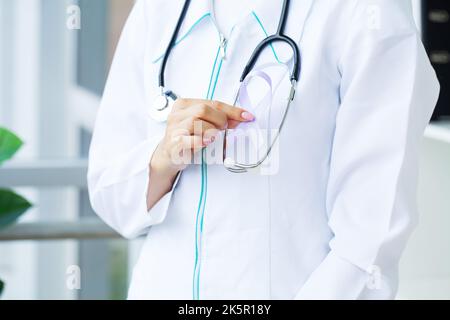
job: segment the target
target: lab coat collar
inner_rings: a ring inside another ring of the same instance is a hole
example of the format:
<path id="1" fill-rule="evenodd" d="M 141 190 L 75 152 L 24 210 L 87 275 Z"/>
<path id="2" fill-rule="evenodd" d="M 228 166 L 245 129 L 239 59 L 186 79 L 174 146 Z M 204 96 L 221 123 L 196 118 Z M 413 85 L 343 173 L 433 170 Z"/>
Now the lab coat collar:
<path id="1" fill-rule="evenodd" d="M 207 16 L 210 12 L 210 7 L 209 0 L 193 0 L 190 4 L 188 11 L 181 26 L 180 30 L 178 34 L 178 41 L 184 37 L 188 36 L 190 32 L 194 30 L 194 28 L 197 24 L 204 23 L 211 23 L 210 18 Z M 170 1 L 165 1 L 163 5 L 166 11 L 176 16 L 173 21 L 169 28 L 169 32 L 158 50 L 155 51 L 156 54 L 152 57 L 152 63 L 154 64 L 160 62 L 164 55 L 169 40 L 172 35 L 173 31 L 178 20 L 183 7 L 185 3 L 185 0 L 178 0 L 175 4 Z"/>
<path id="2" fill-rule="evenodd" d="M 217 29 L 219 34 L 222 31 L 226 34 L 228 34 L 229 30 L 221 30 L 220 29 L 216 21 L 214 4 L 213 1 L 215 0 L 196 0 L 192 1 L 189 9 L 189 13 L 187 15 L 184 23 L 181 30 L 181 34 L 188 30 L 202 18 L 206 15 L 209 15 L 209 23 L 212 23 Z M 236 22 L 236 28 L 244 24 L 250 17 L 252 10 L 251 6 L 248 9 L 248 15 L 243 20 Z"/>
<path id="3" fill-rule="evenodd" d="M 253 7 L 249 8 L 251 11 L 247 17 L 237 23 L 237 29 L 245 29 L 245 31 L 259 37 L 263 38 L 261 28 L 264 28 L 266 33 L 269 35 L 275 34 L 277 29 L 282 7 L 282 1 L 279 1 L 277 8 L 262 1 L 255 1 Z M 301 49 L 301 41 L 304 30 L 307 23 L 307 19 L 312 9 L 314 0 L 299 0 L 291 2 L 285 34 L 292 38 L 295 42 L 299 44 Z M 188 13 L 180 30 L 179 37 L 187 34 L 197 24 L 202 20 L 207 20 L 201 23 L 213 24 L 212 9 L 211 0 L 196 0 L 191 2 Z M 291 65 L 293 55 L 292 50 L 283 48 L 279 43 L 275 43 L 274 46 L 279 54 L 280 61 L 283 61 Z M 163 49 L 161 49 L 158 56 L 154 58 L 153 63 L 157 63 L 162 56 Z M 180 0 L 179 5 L 181 11 L 184 2 Z M 211 18 L 206 16 L 211 14 Z"/>
<path id="4" fill-rule="evenodd" d="M 189 9 L 182 27 L 182 30 L 180 34 L 184 34 L 183 29 L 187 30 L 200 19 L 203 15 L 211 13 L 210 12 L 210 3 L 208 3 L 212 0 L 192 0 Z M 182 4 L 181 4 L 180 9 L 181 11 L 182 5 Z M 180 2 L 184 3 L 184 0 Z"/>
<path id="5" fill-rule="evenodd" d="M 294 41 L 299 42 L 303 33 L 307 19 L 312 8 L 314 0 L 298 0 L 291 2 L 290 7 L 286 30 L 286 34 L 292 37 Z M 278 7 L 277 9 L 263 1 L 256 1 L 251 10 L 253 10 L 261 21 L 265 28 L 268 34 L 273 34 L 276 32 L 282 7 L 282 1 L 279 1 Z M 203 16 L 207 14 L 212 14 L 212 9 L 211 0 L 196 0 L 191 2 L 189 12 L 186 17 L 185 22 L 182 27 L 180 34 L 184 34 L 188 30 Z M 180 1 L 180 11 L 184 2 Z M 251 19 L 250 14 L 245 20 Z"/>

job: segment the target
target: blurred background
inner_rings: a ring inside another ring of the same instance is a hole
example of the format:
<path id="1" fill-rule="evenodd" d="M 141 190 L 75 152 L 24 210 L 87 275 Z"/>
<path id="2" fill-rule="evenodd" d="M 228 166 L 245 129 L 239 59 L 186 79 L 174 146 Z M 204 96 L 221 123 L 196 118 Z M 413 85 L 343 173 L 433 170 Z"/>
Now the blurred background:
<path id="1" fill-rule="evenodd" d="M 0 127 L 11 129 L 26 142 L 14 159 L 0 169 L 0 187 L 12 187 L 30 200 L 35 206 L 15 225 L 0 232 L 0 277 L 6 284 L 2 299 L 126 299 L 128 279 L 141 242 L 122 240 L 96 218 L 90 206 L 86 189 L 87 155 L 96 112 L 116 45 L 122 28 L 135 0 L 0 0 Z M 450 123 L 449 78 L 450 48 L 449 0 L 413 0 L 417 24 L 422 33 L 432 61 L 443 85 L 443 92 L 433 121 L 426 130 L 421 151 L 418 201 L 420 213 L 420 223 L 409 243 L 401 263 L 399 299 L 450 299 Z M 77 28 L 77 8 L 81 8 L 81 29 Z M 80 287 L 72 282 L 79 272 Z"/>

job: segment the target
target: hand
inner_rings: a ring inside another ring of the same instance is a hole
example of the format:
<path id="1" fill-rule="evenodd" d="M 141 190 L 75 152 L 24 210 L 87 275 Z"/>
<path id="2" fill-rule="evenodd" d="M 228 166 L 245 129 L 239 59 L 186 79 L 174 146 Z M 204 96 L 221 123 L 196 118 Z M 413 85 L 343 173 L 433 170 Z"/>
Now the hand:
<path id="1" fill-rule="evenodd" d="M 192 160 L 192 155 L 213 142 L 218 132 L 227 128 L 234 129 L 242 122 L 254 121 L 254 116 L 243 109 L 239 108 L 220 102 L 206 100 L 190 99 L 178 99 L 175 103 L 171 112 L 168 118 L 165 136 L 154 153 L 150 165 L 150 170 L 151 182 L 148 186 L 147 199 L 147 205 L 149 210 L 166 194 L 170 191 L 172 187 L 177 174 L 188 166 L 189 161 L 179 161 L 186 160 L 185 154 L 189 156 L 188 159 Z"/>
<path id="2" fill-rule="evenodd" d="M 171 113 L 168 118 L 165 136 L 154 155 L 151 163 L 157 168 L 175 172 L 180 171 L 187 167 L 192 159 L 192 155 L 213 142 L 220 131 L 228 128 L 232 129 L 237 127 L 242 122 L 246 122 L 254 120 L 254 116 L 243 109 L 220 102 L 207 100 L 191 99 L 178 99 L 175 103 Z"/>

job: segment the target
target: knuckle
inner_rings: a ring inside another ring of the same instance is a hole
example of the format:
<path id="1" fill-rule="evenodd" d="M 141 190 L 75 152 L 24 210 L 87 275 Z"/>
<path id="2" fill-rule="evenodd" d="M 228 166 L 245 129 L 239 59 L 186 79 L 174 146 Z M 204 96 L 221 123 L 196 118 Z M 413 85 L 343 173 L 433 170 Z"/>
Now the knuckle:
<path id="1" fill-rule="evenodd" d="M 202 104 L 198 106 L 197 115 L 197 116 L 202 117 L 206 116 L 207 114 L 208 116 L 209 109 L 207 105 L 206 104 Z"/>
<path id="2" fill-rule="evenodd" d="M 228 118 L 226 114 L 222 113 L 220 119 L 220 123 L 222 127 L 226 125 L 228 122 Z"/>
<path id="3" fill-rule="evenodd" d="M 221 103 L 217 101 L 213 101 L 213 104 L 216 110 L 217 109 L 219 111 L 223 111 L 223 107 L 222 103 Z"/>
<path id="4" fill-rule="evenodd" d="M 193 116 L 191 116 L 190 118 L 189 116 L 188 123 L 189 123 L 188 128 L 189 132 L 191 133 L 195 130 L 196 124 L 198 120 L 197 117 Z"/>

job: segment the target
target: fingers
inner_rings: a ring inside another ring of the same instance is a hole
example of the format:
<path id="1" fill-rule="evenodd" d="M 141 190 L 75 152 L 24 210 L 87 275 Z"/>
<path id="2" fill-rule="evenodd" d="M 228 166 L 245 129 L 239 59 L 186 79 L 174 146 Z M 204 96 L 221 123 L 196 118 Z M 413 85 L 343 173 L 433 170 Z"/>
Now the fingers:
<path id="1" fill-rule="evenodd" d="M 228 123 L 228 119 L 225 113 L 219 111 L 205 104 L 195 104 L 189 108 L 181 110 L 179 114 L 181 118 L 193 118 L 203 120 L 207 122 L 212 124 L 217 129 L 223 130 L 227 127 Z"/>
<path id="2" fill-rule="evenodd" d="M 227 116 L 229 120 L 233 120 L 241 122 L 246 122 L 253 121 L 255 118 L 251 113 L 241 108 L 229 105 L 221 102 L 215 101 L 214 100 L 213 104 L 216 109 L 225 113 Z"/>
<path id="3" fill-rule="evenodd" d="M 190 160 L 191 152 L 196 153 L 200 151 L 212 142 L 205 142 L 204 138 L 200 136 L 179 135 L 175 138 L 174 144 L 171 150 L 172 161 L 177 164 L 181 164 L 183 162 L 177 159 L 178 156 L 184 157 L 188 156 L 189 158 L 182 164 L 189 164 L 191 159 Z"/>
<path id="4" fill-rule="evenodd" d="M 214 116 L 218 114 L 213 111 L 218 111 L 225 114 L 228 120 L 233 120 L 241 122 L 248 122 L 254 120 L 254 116 L 249 112 L 244 109 L 227 104 L 222 102 L 198 99 L 182 99 L 180 102 L 180 108 L 189 109 L 194 105 L 199 105 L 201 110 L 203 112 L 202 116 Z M 213 119 L 205 119 L 208 121 Z"/>
<path id="5" fill-rule="evenodd" d="M 201 136 L 181 136 L 179 137 L 180 141 L 179 147 L 184 150 L 199 150 L 205 147 L 205 145 Z"/>
<path id="6" fill-rule="evenodd" d="M 191 156 L 205 147 L 214 142 L 220 131 L 229 128 L 236 128 L 240 123 L 254 120 L 254 116 L 242 108 L 232 106 L 221 102 L 197 99 L 178 99 L 174 105 L 167 122 L 165 138 L 163 140 L 162 148 L 166 153 L 171 155 L 171 161 L 175 164 L 183 168 L 185 165 L 190 163 Z"/>
<path id="7" fill-rule="evenodd" d="M 200 120 L 194 117 L 190 117 L 183 120 L 179 122 L 178 130 L 183 130 L 182 134 L 187 135 L 193 135 L 200 136 L 205 138 L 209 141 L 211 138 L 216 136 L 219 132 L 215 125 L 209 122 L 202 120 Z"/>
<path id="8" fill-rule="evenodd" d="M 228 128 L 230 129 L 234 129 L 238 127 L 241 122 L 239 121 L 233 120 L 229 120 L 228 123 Z"/>
<path id="9" fill-rule="evenodd" d="M 192 154 L 198 152 L 205 147 L 203 141 L 202 137 L 198 136 L 180 135 L 173 138 L 169 144 L 168 149 L 169 158 L 172 165 L 178 166 L 183 168 L 192 163 Z"/>

